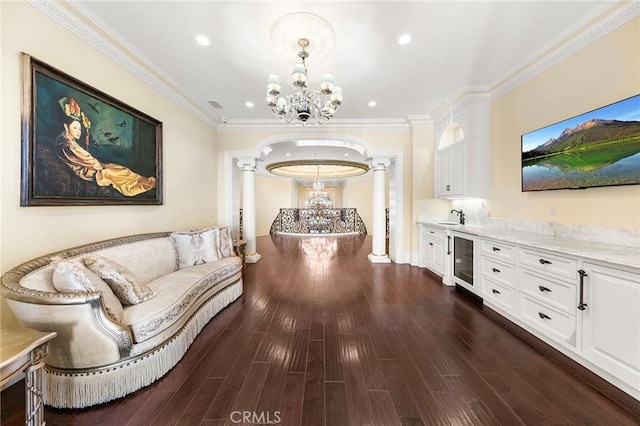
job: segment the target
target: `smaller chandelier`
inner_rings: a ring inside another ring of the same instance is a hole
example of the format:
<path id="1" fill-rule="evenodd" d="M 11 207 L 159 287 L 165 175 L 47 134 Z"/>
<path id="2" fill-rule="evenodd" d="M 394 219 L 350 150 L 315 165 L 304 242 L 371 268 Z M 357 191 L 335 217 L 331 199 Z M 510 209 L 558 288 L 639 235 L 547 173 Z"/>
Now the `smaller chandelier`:
<path id="1" fill-rule="evenodd" d="M 342 101 L 342 91 L 339 86 L 335 86 L 333 77 L 329 72 L 323 75 L 320 91 L 310 89 L 306 86 L 307 72 L 305 60 L 309 55 L 306 50 L 311 42 L 305 38 L 298 38 L 297 45 L 301 49 L 298 55 L 301 61 L 295 64 L 292 75 L 293 85 L 289 94 L 281 94 L 281 88 L 279 76 L 275 74 L 269 75 L 268 89 L 266 101 L 275 116 L 285 122 L 291 123 L 297 120 L 303 124 L 307 123 L 310 119 L 318 124 L 326 123 L 332 117 Z"/>

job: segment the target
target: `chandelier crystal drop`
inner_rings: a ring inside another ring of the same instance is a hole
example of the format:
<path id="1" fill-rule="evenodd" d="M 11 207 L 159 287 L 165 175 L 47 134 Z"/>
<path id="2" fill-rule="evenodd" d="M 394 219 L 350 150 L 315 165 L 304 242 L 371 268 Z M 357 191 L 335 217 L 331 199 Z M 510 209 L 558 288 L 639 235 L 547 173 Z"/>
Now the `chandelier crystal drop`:
<path id="1" fill-rule="evenodd" d="M 306 85 L 307 76 L 306 59 L 310 55 L 306 50 L 311 42 L 305 38 L 299 38 L 296 43 L 301 50 L 298 55 L 301 61 L 295 64 L 291 76 L 293 81 L 289 94 L 282 94 L 279 76 L 271 73 L 268 80 L 266 101 L 273 114 L 281 120 L 288 123 L 299 122 L 303 125 L 309 122 L 320 124 L 325 123 L 332 118 L 335 112 L 342 102 L 342 91 L 339 86 L 335 86 L 332 74 L 326 72 L 323 76 L 319 91 L 310 89 Z"/>

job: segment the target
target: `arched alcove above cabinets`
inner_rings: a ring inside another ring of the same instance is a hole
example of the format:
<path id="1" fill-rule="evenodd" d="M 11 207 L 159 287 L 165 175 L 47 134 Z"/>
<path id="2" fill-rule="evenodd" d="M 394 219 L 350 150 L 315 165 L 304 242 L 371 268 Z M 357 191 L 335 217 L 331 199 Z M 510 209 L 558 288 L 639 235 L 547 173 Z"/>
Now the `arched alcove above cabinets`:
<path id="1" fill-rule="evenodd" d="M 464 139 L 464 132 L 461 126 L 457 123 L 452 122 L 444 129 L 439 139 L 438 145 L 438 149 L 443 149 L 451 145 Z"/>
<path id="2" fill-rule="evenodd" d="M 490 156 L 489 134 L 490 122 L 490 108 L 488 96 L 484 95 L 470 95 L 465 97 L 438 122 L 435 127 L 437 144 L 435 178 L 435 192 L 439 198 L 484 198 L 488 196 L 489 188 Z"/>

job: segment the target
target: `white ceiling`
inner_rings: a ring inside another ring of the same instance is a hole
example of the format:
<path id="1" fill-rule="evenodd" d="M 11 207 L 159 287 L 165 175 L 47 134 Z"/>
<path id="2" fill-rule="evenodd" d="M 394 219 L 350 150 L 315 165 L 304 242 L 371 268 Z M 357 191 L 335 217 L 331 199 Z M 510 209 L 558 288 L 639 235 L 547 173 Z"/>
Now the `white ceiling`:
<path id="1" fill-rule="evenodd" d="M 283 82 L 287 81 L 296 57 L 285 57 L 271 44 L 270 31 L 272 24 L 283 15 L 294 12 L 312 12 L 329 21 L 335 29 L 336 41 L 333 50 L 321 58 L 310 56 L 307 62 L 310 88 L 318 87 L 323 72 L 332 72 L 338 85 L 343 88 L 344 102 L 333 120 L 370 121 L 403 120 L 412 115 L 426 115 L 467 88 L 491 88 L 540 57 L 614 3 L 598 1 L 419 1 L 410 2 L 334 1 L 313 2 L 180 1 L 83 1 L 73 5 L 100 27 L 114 36 L 144 63 L 174 85 L 188 99 L 216 121 L 224 117 L 231 123 L 262 123 L 273 118 L 264 101 L 269 73 L 279 73 Z M 199 33 L 211 38 L 211 46 L 201 47 L 194 39 Z M 414 41 L 401 47 L 396 41 L 402 33 L 410 33 Z M 216 111 L 208 100 L 216 100 L 224 107 Z M 372 99 L 378 102 L 374 109 L 367 105 Z M 256 103 L 254 108 L 245 107 L 247 100 Z"/>

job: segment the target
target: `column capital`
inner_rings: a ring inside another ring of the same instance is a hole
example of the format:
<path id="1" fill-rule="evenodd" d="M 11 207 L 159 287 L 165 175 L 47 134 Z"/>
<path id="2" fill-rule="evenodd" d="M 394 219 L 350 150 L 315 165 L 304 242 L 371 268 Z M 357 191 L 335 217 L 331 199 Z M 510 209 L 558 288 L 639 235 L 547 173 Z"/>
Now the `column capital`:
<path id="1" fill-rule="evenodd" d="M 373 157 L 371 160 L 371 167 L 373 171 L 385 171 L 387 167 L 389 167 L 391 163 L 390 158 L 386 157 Z"/>
<path id="2" fill-rule="evenodd" d="M 255 159 L 239 159 L 237 162 L 237 166 L 244 171 L 255 171 L 256 167 L 256 163 Z"/>

